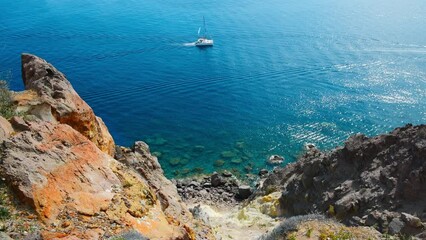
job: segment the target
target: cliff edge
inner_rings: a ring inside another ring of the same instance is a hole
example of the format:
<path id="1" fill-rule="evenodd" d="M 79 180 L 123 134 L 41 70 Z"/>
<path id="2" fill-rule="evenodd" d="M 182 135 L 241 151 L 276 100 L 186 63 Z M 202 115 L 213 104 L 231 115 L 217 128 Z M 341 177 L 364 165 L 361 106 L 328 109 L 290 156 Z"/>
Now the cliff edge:
<path id="1" fill-rule="evenodd" d="M 115 151 L 114 141 L 102 121 L 78 95 L 64 75 L 44 60 L 34 55 L 22 54 L 22 73 L 26 91 L 13 94 L 19 115 L 7 120 L 0 116 L 1 152 L 0 173 L 2 177 L 2 182 L 9 187 L 11 197 L 9 202 L 14 205 L 9 222 L 6 218 L 5 232 L 17 240 L 29 236 L 41 239 L 106 239 L 124 234 L 132 234 L 141 239 L 213 239 L 210 228 L 194 219 L 177 193 L 176 187 L 164 176 L 157 158 L 150 154 L 148 146 L 142 142 L 136 142 L 132 149 L 118 148 L 122 154 L 119 160 L 113 158 Z M 25 215 L 26 223 L 19 225 Z M 32 227 L 25 228 L 25 224 Z M 24 228 L 18 231 L 18 227 Z"/>

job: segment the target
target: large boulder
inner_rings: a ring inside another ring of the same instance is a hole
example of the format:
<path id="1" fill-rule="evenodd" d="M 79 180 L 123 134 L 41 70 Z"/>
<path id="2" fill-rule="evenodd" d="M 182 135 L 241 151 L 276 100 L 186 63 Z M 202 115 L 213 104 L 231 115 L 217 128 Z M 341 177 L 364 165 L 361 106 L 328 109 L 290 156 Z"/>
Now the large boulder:
<path id="1" fill-rule="evenodd" d="M 138 173 L 99 150 L 96 145 L 68 125 L 39 121 L 26 122 L 30 130 L 20 132 L 5 141 L 2 148 L 3 156 L 1 167 L 1 174 L 12 187 L 20 200 L 27 203 L 34 208 L 45 227 L 42 232 L 43 238 L 48 239 L 66 237 L 75 237 L 83 239 L 101 239 L 131 229 L 135 230 L 150 239 L 193 239 L 195 235 L 189 225 L 192 219 L 183 204 L 179 203 L 180 199 L 175 189 L 171 187 L 171 183 L 163 177 L 160 165 L 155 161 L 142 166 Z M 150 175 L 151 170 L 155 171 Z"/>
<path id="2" fill-rule="evenodd" d="M 49 63 L 39 57 L 29 54 L 22 54 L 22 77 L 27 91 L 15 94 L 14 99 L 18 106 L 18 110 L 35 116 L 44 121 L 59 122 L 70 126 L 85 136 L 104 152 L 112 156 L 114 153 L 114 142 L 108 130 L 102 120 L 96 116 L 90 106 L 78 95 L 64 75 Z"/>

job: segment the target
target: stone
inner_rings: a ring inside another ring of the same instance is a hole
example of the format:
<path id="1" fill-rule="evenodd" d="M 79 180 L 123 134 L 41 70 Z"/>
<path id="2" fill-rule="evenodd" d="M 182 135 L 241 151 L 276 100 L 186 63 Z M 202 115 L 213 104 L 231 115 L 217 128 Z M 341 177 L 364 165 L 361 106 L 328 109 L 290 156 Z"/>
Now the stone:
<path id="1" fill-rule="evenodd" d="M 190 160 L 187 158 L 183 158 L 180 160 L 180 164 L 183 165 L 187 165 L 188 164 Z"/>
<path id="2" fill-rule="evenodd" d="M 205 147 L 201 145 L 196 145 L 195 147 L 194 145 L 193 151 L 199 153 L 203 152 L 205 149 Z"/>
<path id="3" fill-rule="evenodd" d="M 222 173 L 222 176 L 227 177 L 231 177 L 234 175 L 232 173 L 226 170 L 225 169 Z"/>
<path id="4" fill-rule="evenodd" d="M 245 143 L 243 141 L 239 141 L 235 143 L 235 146 L 236 148 L 241 150 L 245 148 Z"/>
<path id="5" fill-rule="evenodd" d="M 423 227 L 422 221 L 419 218 L 407 213 L 403 213 L 405 212 L 401 213 L 401 219 L 411 227 L 415 228 L 419 228 Z"/>
<path id="6" fill-rule="evenodd" d="M 404 227 L 404 223 L 398 218 L 394 218 L 389 224 L 388 229 L 389 233 L 393 235 L 400 233 L 403 227 Z"/>
<path id="7" fill-rule="evenodd" d="M 172 166 L 176 166 L 180 164 L 180 159 L 178 158 L 173 158 L 169 160 L 169 164 Z"/>
<path id="8" fill-rule="evenodd" d="M 25 110 L 25 114 L 31 114 L 37 116 L 42 120 L 53 122 L 59 122 L 70 126 L 82 134 L 95 144 L 100 149 L 111 156 L 114 156 L 114 142 L 102 119 L 96 116 L 90 106 L 78 95 L 64 75 L 51 65 L 44 60 L 34 55 L 28 54 L 22 54 L 22 76 L 25 87 L 29 92 L 35 92 L 36 94 L 27 93 L 25 98 L 20 93 L 14 100 L 18 106 L 18 110 Z"/>
<path id="9" fill-rule="evenodd" d="M 307 149 L 308 151 L 316 149 L 316 148 L 315 144 L 311 143 L 306 143 L 304 146 L 306 151 Z"/>
<path id="10" fill-rule="evenodd" d="M 366 226 L 372 226 L 378 224 L 379 221 L 381 216 L 380 217 L 380 213 L 378 211 L 374 211 L 370 213 L 366 216 L 365 223 Z"/>
<path id="11" fill-rule="evenodd" d="M 196 181 L 191 181 L 188 185 L 188 186 L 199 187 L 200 185 L 200 183 Z"/>
<path id="12" fill-rule="evenodd" d="M 1 143 L 8 138 L 9 138 L 14 131 L 11 124 L 6 119 L 1 116 L 0 117 L 0 143 Z"/>
<path id="13" fill-rule="evenodd" d="M 278 165 L 284 162 L 284 157 L 282 156 L 277 155 L 273 155 L 268 158 L 268 163 L 274 165 Z"/>
<path id="14" fill-rule="evenodd" d="M 241 164 L 242 163 L 242 159 L 240 158 L 233 158 L 231 161 L 231 163 L 236 164 Z"/>
<path id="15" fill-rule="evenodd" d="M 247 199 L 252 193 L 251 187 L 247 185 L 242 185 L 238 187 L 238 198 L 241 199 Z"/>
<path id="16" fill-rule="evenodd" d="M 211 186 L 216 187 L 222 185 L 224 183 L 222 179 L 219 175 L 219 174 L 215 172 L 215 173 L 212 174 L 210 178 L 211 180 Z"/>
<path id="17" fill-rule="evenodd" d="M 258 174 L 258 175 L 262 177 L 268 174 L 269 171 L 266 169 L 261 169 Z"/>
<path id="18" fill-rule="evenodd" d="M 232 158 L 236 157 L 236 153 L 232 151 L 225 151 L 221 152 L 221 157 L 224 158 Z"/>
<path id="19" fill-rule="evenodd" d="M 0 232 L 0 239 L 5 240 L 12 240 L 14 239 L 10 237 L 10 236 L 3 232 Z"/>
<path id="20" fill-rule="evenodd" d="M 121 147 L 117 145 L 116 147 L 115 145 L 115 149 L 114 158 L 118 160 L 122 160 L 124 156 L 123 154 L 122 147 Z"/>

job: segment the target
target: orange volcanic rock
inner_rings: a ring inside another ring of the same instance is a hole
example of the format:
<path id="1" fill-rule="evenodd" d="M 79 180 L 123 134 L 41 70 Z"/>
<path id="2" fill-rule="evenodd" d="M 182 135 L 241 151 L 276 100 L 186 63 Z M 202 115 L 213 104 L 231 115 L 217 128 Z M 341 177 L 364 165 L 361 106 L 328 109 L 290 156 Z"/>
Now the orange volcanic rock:
<path id="1" fill-rule="evenodd" d="M 193 219 L 188 216 L 183 219 L 179 213 L 173 216 L 165 212 L 161 200 L 157 197 L 156 190 L 147 180 L 130 167 L 121 163 L 99 150 L 92 142 L 69 126 L 64 124 L 57 124 L 38 120 L 24 123 L 31 129 L 20 132 L 6 140 L 3 145 L 3 161 L 1 165 L 1 173 L 12 186 L 12 188 L 22 200 L 34 207 L 45 227 L 41 234 L 46 239 L 100 239 L 123 231 L 127 229 L 133 229 L 149 239 L 194 239 L 194 234 L 188 224 L 193 224 Z M 176 192 L 171 192 L 175 198 L 179 198 Z M 181 209 L 187 214 L 187 210 Z"/>
<path id="2" fill-rule="evenodd" d="M 22 112 L 21 116 L 15 116 L 8 121 L 0 117 L 0 158 L 0 175 L 21 202 L 30 206 L 38 216 L 39 222 L 33 218 L 37 226 L 41 226 L 37 233 L 43 239 L 107 239 L 113 236 L 129 234 L 138 239 L 214 239 L 211 229 L 194 218 L 179 196 L 175 187 L 164 175 L 160 165 L 155 157 L 150 154 L 148 146 L 142 142 L 137 142 L 132 150 L 128 149 L 119 161 L 111 157 L 115 151 L 114 141 L 102 120 L 95 116 L 91 108 L 79 97 L 63 74 L 45 61 L 33 55 L 22 54 L 22 72 L 26 91 L 13 93 L 13 98 L 17 112 Z"/>
<path id="3" fill-rule="evenodd" d="M 96 117 L 90 106 L 78 95 L 64 75 L 51 65 L 44 60 L 36 56 L 28 54 L 22 54 L 22 75 L 25 87 L 27 91 L 15 94 L 14 99 L 18 106 L 18 111 L 24 111 L 28 114 L 34 115 L 39 118 L 45 121 L 65 123 L 70 126 L 82 134 L 97 145 L 96 146 L 104 152 L 112 156 L 115 148 L 114 142 L 103 121 L 98 117 Z"/>

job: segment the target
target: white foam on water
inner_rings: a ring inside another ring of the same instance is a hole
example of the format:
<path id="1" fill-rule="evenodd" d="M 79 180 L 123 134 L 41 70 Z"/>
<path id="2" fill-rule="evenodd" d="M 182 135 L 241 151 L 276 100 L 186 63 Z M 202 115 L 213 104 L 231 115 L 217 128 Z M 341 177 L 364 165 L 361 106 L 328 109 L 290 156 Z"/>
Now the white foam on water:
<path id="1" fill-rule="evenodd" d="M 195 46 L 195 42 L 191 42 L 193 43 L 184 43 L 183 46 L 185 46 L 190 47 Z"/>

